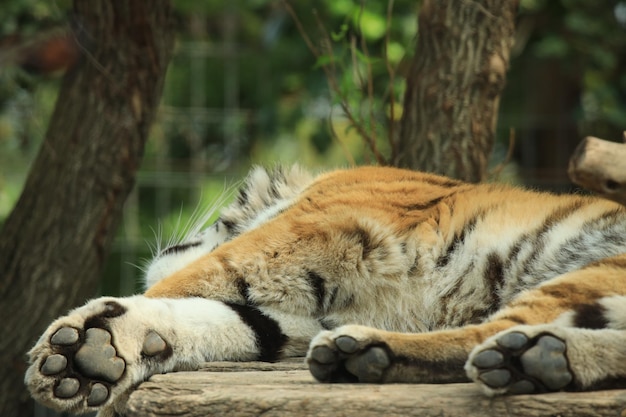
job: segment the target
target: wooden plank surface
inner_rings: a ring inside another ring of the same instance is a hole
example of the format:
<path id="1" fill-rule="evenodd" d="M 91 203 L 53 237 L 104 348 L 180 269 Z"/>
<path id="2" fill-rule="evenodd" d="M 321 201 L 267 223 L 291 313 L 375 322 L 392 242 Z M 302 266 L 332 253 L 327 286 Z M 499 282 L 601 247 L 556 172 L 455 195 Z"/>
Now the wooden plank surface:
<path id="1" fill-rule="evenodd" d="M 272 364 L 256 362 L 248 363 L 234 363 L 220 362 L 207 364 L 203 369 L 193 372 L 180 372 L 154 376 L 140 386 L 130 397 L 127 412 L 129 417 L 168 416 L 188 417 L 213 416 L 408 416 L 468 417 L 535 416 L 599 416 L 626 417 L 626 390 L 617 390 L 582 393 L 560 393 L 489 398 L 483 396 L 474 384 L 427 385 L 423 384 L 321 384 L 314 381 L 300 360 Z"/>

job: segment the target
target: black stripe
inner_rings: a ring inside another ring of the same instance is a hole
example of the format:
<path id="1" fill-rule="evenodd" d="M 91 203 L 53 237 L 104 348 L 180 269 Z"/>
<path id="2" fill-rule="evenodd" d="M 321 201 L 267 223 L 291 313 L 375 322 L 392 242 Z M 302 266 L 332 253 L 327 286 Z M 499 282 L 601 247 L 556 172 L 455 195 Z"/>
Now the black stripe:
<path id="1" fill-rule="evenodd" d="M 370 234 L 362 226 L 357 225 L 352 228 L 345 227 L 341 231 L 347 238 L 353 240 L 357 240 L 362 247 L 362 259 L 366 259 L 373 250 L 377 249 L 379 242 L 373 242 Z"/>
<path id="2" fill-rule="evenodd" d="M 487 257 L 487 262 L 484 271 L 484 279 L 486 284 L 489 289 L 489 293 L 491 296 L 491 300 L 492 308 L 498 308 L 501 302 L 500 291 L 504 283 L 504 266 L 502 261 L 497 254 L 492 252 Z"/>
<path id="3" fill-rule="evenodd" d="M 606 309 L 601 305 L 597 303 L 585 304 L 579 305 L 574 308 L 575 315 L 573 321 L 574 326 L 579 328 L 594 329 L 603 329 L 608 328 L 608 321 L 605 315 Z"/>
<path id="4" fill-rule="evenodd" d="M 250 299 L 250 284 L 244 279 L 240 277 L 235 282 L 238 289 L 239 293 L 244 300 L 245 300 L 245 304 L 249 305 L 253 304 Z"/>
<path id="5" fill-rule="evenodd" d="M 280 195 L 278 191 L 277 186 L 276 180 L 273 180 L 270 186 L 269 192 L 272 198 L 275 199 L 279 199 Z"/>
<path id="6" fill-rule="evenodd" d="M 329 309 L 333 307 L 334 303 L 335 303 L 339 288 L 337 287 L 335 287 L 331 290 L 328 305 L 328 307 Z"/>
<path id="7" fill-rule="evenodd" d="M 308 282 L 311 287 L 312 292 L 316 299 L 317 303 L 317 307 L 318 311 L 324 311 L 324 304 L 326 293 L 325 285 L 325 281 L 320 275 L 313 271 L 308 271 L 306 277 Z"/>
<path id="8" fill-rule="evenodd" d="M 416 255 L 414 259 L 414 261 L 410 268 L 408 272 L 408 276 L 411 277 L 412 277 L 416 276 L 419 271 L 419 255 Z"/>
<path id="9" fill-rule="evenodd" d="M 535 234 L 537 238 L 545 234 L 557 224 L 565 219 L 585 205 L 585 200 L 577 200 L 565 206 L 559 207 L 553 211 L 545 218 L 544 222 L 541 227 L 539 227 Z"/>
<path id="10" fill-rule="evenodd" d="M 626 235 L 624 235 L 624 226 L 620 224 L 615 224 L 622 220 L 622 209 L 604 213 L 599 217 L 586 221 L 578 235 L 565 241 L 561 246 L 554 251 L 554 267 L 555 275 L 559 275 L 568 271 L 577 265 L 581 266 L 596 261 L 600 255 L 590 251 L 590 247 L 595 248 L 596 245 L 606 246 L 608 248 L 612 245 L 622 247 L 626 242 Z M 595 236 L 591 242 L 596 242 L 590 244 L 590 234 Z"/>
<path id="11" fill-rule="evenodd" d="M 529 238 L 530 238 L 528 234 L 522 234 L 512 246 L 509 254 L 507 258 L 508 260 L 507 264 L 510 265 L 515 261 L 521 250 L 523 244 L 528 242 Z"/>
<path id="12" fill-rule="evenodd" d="M 248 194 L 247 189 L 241 189 L 237 198 L 237 201 L 240 206 L 244 206 L 248 204 L 249 198 Z"/>
<path id="13" fill-rule="evenodd" d="M 190 248 L 196 247 L 201 245 L 200 241 L 196 242 L 194 242 L 184 243 L 172 246 L 167 248 L 161 252 L 161 256 L 167 255 L 184 251 Z"/>
<path id="14" fill-rule="evenodd" d="M 89 317 L 85 321 L 83 327 L 86 330 L 90 328 L 96 328 L 109 329 L 108 323 L 109 319 L 117 317 L 125 314 L 127 310 L 124 306 L 114 301 L 106 301 L 105 304 L 105 308 L 102 312 Z"/>
<path id="15" fill-rule="evenodd" d="M 341 299 L 337 298 L 336 299 L 334 303 L 334 310 L 337 311 L 341 311 L 346 309 L 350 307 L 354 304 L 355 300 L 355 298 L 353 294 L 348 294 L 350 295 L 344 295 Z"/>
<path id="16" fill-rule="evenodd" d="M 220 222 L 224 225 L 229 233 L 236 231 L 237 227 L 237 225 L 233 221 L 220 218 L 219 221 Z"/>
<path id="17" fill-rule="evenodd" d="M 449 263 L 451 254 L 455 250 L 457 246 L 456 242 L 453 241 L 453 244 L 449 246 L 448 247 L 443 255 L 438 258 L 436 262 L 436 266 L 439 268 L 443 268 L 444 267 Z"/>
<path id="18" fill-rule="evenodd" d="M 565 283 L 553 284 L 548 284 L 538 287 L 539 291 L 546 295 L 557 299 L 570 300 L 578 296 L 583 296 L 587 299 L 596 299 L 601 297 L 601 293 L 597 291 L 582 288 L 574 283 L 570 283 L 564 282 Z"/>
<path id="19" fill-rule="evenodd" d="M 445 293 L 441 295 L 438 301 L 441 311 L 441 320 L 437 323 L 437 327 L 441 327 L 445 326 L 449 324 L 450 307 L 450 303 L 453 297 L 459 293 L 463 280 L 463 276 L 461 276 L 456 278 L 456 280 L 449 290 Z"/>
<path id="20" fill-rule="evenodd" d="M 526 320 L 522 317 L 514 313 L 512 314 L 505 315 L 499 318 L 499 320 L 506 320 L 519 324 L 526 324 Z"/>
<path id="21" fill-rule="evenodd" d="M 400 244 L 400 248 L 403 255 L 406 255 L 407 253 L 407 246 L 406 242 L 401 242 Z"/>
<path id="22" fill-rule="evenodd" d="M 419 203 L 404 205 L 400 206 L 404 209 L 408 211 L 424 211 L 429 209 L 435 206 L 441 202 L 445 197 L 449 197 L 449 195 L 445 195 L 447 196 L 442 196 L 429 201 L 424 203 Z"/>
<path id="23" fill-rule="evenodd" d="M 491 207 L 487 207 L 479 210 L 466 222 L 462 230 L 457 234 L 455 234 L 452 240 L 443 253 L 436 261 L 436 267 L 442 268 L 448 264 L 452 255 L 457 249 L 459 247 L 465 243 L 465 240 L 468 234 L 472 232 L 479 220 L 482 220 L 491 209 Z"/>
<path id="24" fill-rule="evenodd" d="M 338 327 L 337 323 L 331 320 L 326 318 L 323 318 L 319 320 L 318 321 L 323 329 L 328 330 L 335 329 L 333 328 Z"/>
<path id="25" fill-rule="evenodd" d="M 437 186 L 446 187 L 453 187 L 463 185 L 466 183 L 446 177 L 430 176 L 428 177 L 420 178 L 418 181 L 428 184 Z"/>
<path id="26" fill-rule="evenodd" d="M 268 174 L 270 181 L 270 187 L 268 191 L 270 195 L 274 200 L 280 198 L 280 194 L 278 191 L 278 186 L 283 184 L 285 180 L 285 175 L 282 166 L 278 166 Z"/>
<path id="27" fill-rule="evenodd" d="M 377 247 L 373 243 L 370 234 L 366 230 L 361 227 L 356 227 L 355 234 L 358 238 L 362 246 L 362 259 L 366 259 L 371 252 Z"/>
<path id="28" fill-rule="evenodd" d="M 543 253 L 547 242 L 544 239 L 545 235 L 556 225 L 566 219 L 586 204 L 586 200 L 577 200 L 565 206 L 560 207 L 551 212 L 544 220 L 543 224 L 537 229 L 532 237 L 533 246 L 533 250 L 525 260 L 522 269 L 526 275 L 531 274 L 534 261 Z"/>
<path id="29" fill-rule="evenodd" d="M 485 321 L 485 319 L 498 310 L 498 305 L 494 303 L 482 308 L 476 308 L 465 313 L 463 313 L 467 315 L 467 318 L 463 320 L 463 325 L 479 324 Z"/>
<path id="30" fill-rule="evenodd" d="M 282 350 L 288 339 L 288 338 L 282 331 L 277 321 L 266 315 L 257 308 L 252 306 L 229 303 L 224 303 L 238 314 L 243 322 L 253 330 L 259 351 L 258 361 L 275 362 L 280 357 Z"/>

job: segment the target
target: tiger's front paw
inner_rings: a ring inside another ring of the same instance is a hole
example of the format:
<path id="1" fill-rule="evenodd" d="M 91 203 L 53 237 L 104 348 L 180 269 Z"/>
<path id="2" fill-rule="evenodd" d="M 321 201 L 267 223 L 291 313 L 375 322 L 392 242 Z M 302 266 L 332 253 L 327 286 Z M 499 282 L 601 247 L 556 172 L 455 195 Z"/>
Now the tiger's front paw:
<path id="1" fill-rule="evenodd" d="M 25 377 L 25 383 L 36 400 L 54 409 L 78 413 L 113 406 L 130 388 L 150 374 L 154 363 L 166 358 L 172 349 L 165 340 L 153 330 L 143 327 L 129 316 L 128 308 L 123 301 L 109 298 L 95 300 L 54 322 L 29 352 L 30 365 Z"/>
<path id="2" fill-rule="evenodd" d="M 321 332 L 312 340 L 307 356 L 307 361 L 310 371 L 315 378 L 322 382 L 350 382 L 379 383 L 384 381 L 385 373 L 392 363 L 390 351 L 381 338 L 378 330 L 361 326 L 352 325 L 340 327 L 334 330 Z"/>
<path id="3" fill-rule="evenodd" d="M 572 382 L 573 377 L 566 354 L 567 345 L 564 340 L 547 331 L 539 330 L 538 326 L 519 326 L 498 334 L 477 347 L 470 355 L 465 368 L 468 376 L 480 385 L 484 392 L 489 395 L 508 394 L 525 394 L 558 391 L 567 387 Z"/>

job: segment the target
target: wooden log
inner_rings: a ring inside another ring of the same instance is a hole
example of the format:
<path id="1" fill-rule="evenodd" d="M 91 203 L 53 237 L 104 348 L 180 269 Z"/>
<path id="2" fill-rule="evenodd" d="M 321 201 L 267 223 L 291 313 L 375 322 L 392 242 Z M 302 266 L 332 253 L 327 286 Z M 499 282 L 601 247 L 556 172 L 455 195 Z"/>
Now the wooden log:
<path id="1" fill-rule="evenodd" d="M 171 416 L 184 417 L 217 416 L 356 416 L 360 417 L 395 416 L 499 417 L 504 416 L 597 416 L 626 417 L 626 390 L 618 390 L 583 393 L 560 393 L 486 398 L 474 384 L 427 385 L 423 384 L 322 384 L 315 381 L 301 363 L 274 364 L 250 363 L 229 364 L 225 363 L 210 364 L 201 371 L 172 373 L 154 376 L 140 386 L 130 397 L 127 410 L 127 417 Z"/>
<path id="2" fill-rule="evenodd" d="M 125 414 L 129 417 L 177 416 L 182 417 L 221 416 L 356 416 L 360 417 L 379 416 L 437 416 L 448 417 L 553 416 L 626 417 L 626 390 L 615 390 L 578 393 L 559 393 L 488 398 L 473 384 L 389 384 L 385 385 L 367 384 L 321 384 L 312 379 L 301 358 L 273 364 L 261 362 L 216 362 L 208 364 L 198 371 L 172 373 L 154 376 L 140 386 L 130 396 Z M 587 137 L 580 143 L 570 161 L 569 176 L 575 183 L 619 203 L 626 204 L 626 146 L 593 137 Z"/>
<path id="3" fill-rule="evenodd" d="M 593 137 L 586 137 L 578 146 L 570 160 L 568 171 L 571 180 L 578 185 L 597 193 L 605 198 L 613 200 L 622 204 L 626 204 L 626 145 L 612 142 Z"/>

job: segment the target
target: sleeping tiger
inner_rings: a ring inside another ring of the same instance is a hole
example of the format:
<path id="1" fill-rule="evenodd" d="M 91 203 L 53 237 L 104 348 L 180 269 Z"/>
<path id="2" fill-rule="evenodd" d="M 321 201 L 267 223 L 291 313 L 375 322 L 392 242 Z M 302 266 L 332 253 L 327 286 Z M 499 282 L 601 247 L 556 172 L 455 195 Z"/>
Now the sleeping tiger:
<path id="1" fill-rule="evenodd" d="M 392 168 L 368 167 L 333 171 L 314 176 L 296 167 L 276 169 L 253 168 L 233 203 L 223 209 L 216 223 L 158 251 L 147 270 L 145 294 L 122 298 L 100 297 L 54 321 L 29 353 L 30 366 L 24 379 L 33 397 L 45 405 L 72 413 L 99 409 L 101 417 L 123 412 L 125 400 L 136 385 L 156 373 L 195 369 L 205 361 L 272 361 L 304 354 L 312 375 L 321 382 L 403 382 L 444 383 L 474 380 L 487 395 L 534 393 L 564 390 L 586 390 L 621 386 L 626 379 L 626 237 L 626 210 L 616 203 L 585 196 L 559 196 L 493 184 L 470 184 L 435 175 Z"/>

